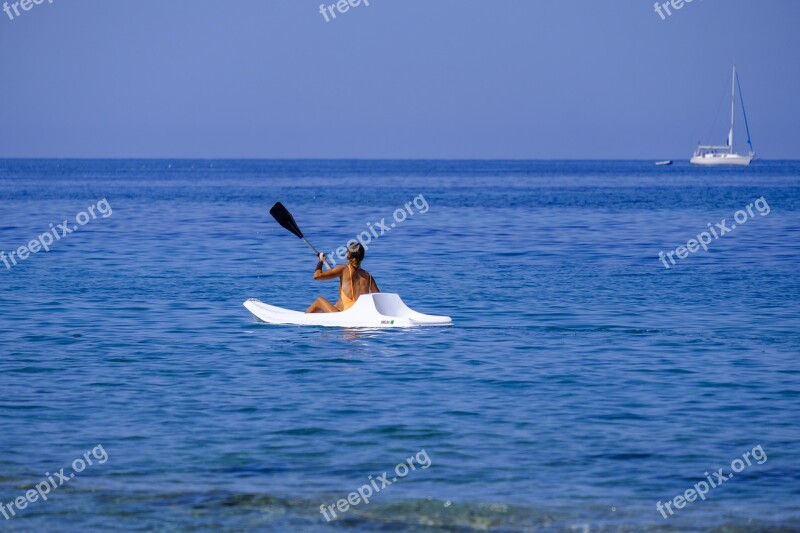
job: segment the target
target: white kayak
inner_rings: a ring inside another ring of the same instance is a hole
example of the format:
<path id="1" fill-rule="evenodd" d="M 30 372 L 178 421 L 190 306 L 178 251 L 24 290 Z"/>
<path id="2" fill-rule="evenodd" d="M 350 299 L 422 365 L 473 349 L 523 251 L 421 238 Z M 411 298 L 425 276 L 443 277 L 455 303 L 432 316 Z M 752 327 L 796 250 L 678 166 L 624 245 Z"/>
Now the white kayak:
<path id="1" fill-rule="evenodd" d="M 443 326 L 452 325 L 451 317 L 427 315 L 415 311 L 406 306 L 399 295 L 390 293 L 363 294 L 350 309 L 336 313 L 306 313 L 281 308 L 266 304 L 255 298 L 247 300 L 244 305 L 253 315 L 262 321 L 271 324 L 311 325 L 315 326 L 369 328 L 402 328 L 420 326 Z"/>

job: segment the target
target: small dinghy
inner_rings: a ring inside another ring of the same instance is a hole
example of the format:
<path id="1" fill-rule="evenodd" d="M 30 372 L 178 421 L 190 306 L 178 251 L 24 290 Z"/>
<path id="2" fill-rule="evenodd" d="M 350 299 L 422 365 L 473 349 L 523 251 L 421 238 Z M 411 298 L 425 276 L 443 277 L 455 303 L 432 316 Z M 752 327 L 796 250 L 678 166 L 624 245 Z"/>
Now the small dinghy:
<path id="1" fill-rule="evenodd" d="M 670 160 L 662 160 L 664 161 L 659 161 L 654 164 L 657 166 L 665 166 L 672 165 L 672 161 Z"/>
<path id="2" fill-rule="evenodd" d="M 253 315 L 262 321 L 271 324 L 305 325 L 335 327 L 370 328 L 403 328 L 421 326 L 445 326 L 452 325 L 452 319 L 447 316 L 426 315 L 415 311 L 406 306 L 399 295 L 390 293 L 363 294 L 349 310 L 336 313 L 307 313 L 285 309 L 266 304 L 255 298 L 247 300 L 244 305 Z"/>

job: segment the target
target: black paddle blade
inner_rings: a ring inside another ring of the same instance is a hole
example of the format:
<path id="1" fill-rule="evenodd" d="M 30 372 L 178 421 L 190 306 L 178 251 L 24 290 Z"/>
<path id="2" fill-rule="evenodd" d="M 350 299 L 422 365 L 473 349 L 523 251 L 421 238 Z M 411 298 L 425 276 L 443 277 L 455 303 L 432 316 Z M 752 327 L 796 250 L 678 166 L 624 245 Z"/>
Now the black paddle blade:
<path id="1" fill-rule="evenodd" d="M 298 237 L 302 239 L 303 235 L 290 212 L 278 201 L 270 210 L 270 213 L 280 225 Z"/>

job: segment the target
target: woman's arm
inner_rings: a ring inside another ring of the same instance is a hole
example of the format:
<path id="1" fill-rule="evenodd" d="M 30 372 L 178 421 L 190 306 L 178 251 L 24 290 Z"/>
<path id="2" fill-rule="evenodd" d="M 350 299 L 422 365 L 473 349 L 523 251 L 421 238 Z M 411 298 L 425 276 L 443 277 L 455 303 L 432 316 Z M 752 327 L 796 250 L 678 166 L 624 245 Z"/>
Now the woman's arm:
<path id="1" fill-rule="evenodd" d="M 332 279 L 339 278 L 344 268 L 344 265 L 340 265 L 333 268 L 327 271 L 322 271 L 322 267 L 324 258 L 324 254 L 320 253 L 320 258 L 317 264 L 314 274 L 314 280 L 328 280 Z"/>

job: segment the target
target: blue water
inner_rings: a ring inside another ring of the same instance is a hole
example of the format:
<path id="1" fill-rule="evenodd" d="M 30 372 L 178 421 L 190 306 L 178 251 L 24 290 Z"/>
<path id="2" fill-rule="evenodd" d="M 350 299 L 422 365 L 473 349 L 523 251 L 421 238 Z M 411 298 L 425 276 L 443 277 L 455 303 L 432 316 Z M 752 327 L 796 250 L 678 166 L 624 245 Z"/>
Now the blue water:
<path id="1" fill-rule="evenodd" d="M 63 161 L 0 160 L 0 250 L 12 251 L 105 198 L 112 210 L 9 269 L 0 264 L 0 501 L 7 503 L 99 444 L 108 457 L 0 524 L 11 531 L 56 530 L 497 531 L 800 530 L 800 162 L 756 162 L 752 168 L 704 170 L 683 164 L 656 168 L 651 162 Z M 337 284 L 312 281 L 315 258 L 300 241 L 278 226 L 266 212 L 279 199 L 291 210 L 312 243 L 328 252 L 410 202 L 413 215 L 370 244 L 364 264 L 385 292 L 397 292 L 417 311 L 453 316 L 450 328 L 370 331 L 263 325 L 241 305 L 250 296 L 286 308 L 303 309 L 320 294 L 334 300 Z M 759 445 L 767 457 L 666 519 L 655 509 Z M 666 270 L 657 254 L 670 251 L 760 198 L 770 208 Z M 327 523 L 320 511 L 378 476 L 421 452 L 431 461 Z"/>

